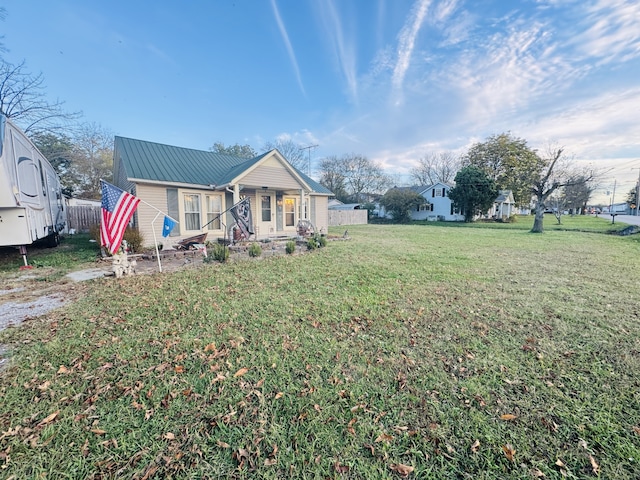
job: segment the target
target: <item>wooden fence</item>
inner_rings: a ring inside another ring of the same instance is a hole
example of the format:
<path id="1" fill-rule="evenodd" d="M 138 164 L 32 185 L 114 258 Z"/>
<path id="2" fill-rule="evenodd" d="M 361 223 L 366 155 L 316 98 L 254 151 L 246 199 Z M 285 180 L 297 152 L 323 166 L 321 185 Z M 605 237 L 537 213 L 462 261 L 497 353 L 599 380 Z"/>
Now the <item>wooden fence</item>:
<path id="1" fill-rule="evenodd" d="M 68 229 L 75 229 L 76 232 L 88 232 L 91 227 L 100 223 L 101 213 L 101 207 L 97 206 L 67 206 L 67 213 Z"/>
<path id="2" fill-rule="evenodd" d="M 361 209 L 357 210 L 328 210 L 328 225 L 332 226 L 366 224 L 368 223 L 368 211 L 365 209 Z"/>

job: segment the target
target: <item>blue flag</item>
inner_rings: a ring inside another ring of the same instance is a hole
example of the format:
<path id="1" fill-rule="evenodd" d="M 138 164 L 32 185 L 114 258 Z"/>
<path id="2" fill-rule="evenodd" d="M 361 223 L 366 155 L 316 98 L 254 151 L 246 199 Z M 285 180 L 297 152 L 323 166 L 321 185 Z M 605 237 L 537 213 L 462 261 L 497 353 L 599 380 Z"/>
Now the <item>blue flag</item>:
<path id="1" fill-rule="evenodd" d="M 164 222 L 162 236 L 164 237 L 168 237 L 176 223 L 176 222 L 166 215 L 164 218 Z"/>

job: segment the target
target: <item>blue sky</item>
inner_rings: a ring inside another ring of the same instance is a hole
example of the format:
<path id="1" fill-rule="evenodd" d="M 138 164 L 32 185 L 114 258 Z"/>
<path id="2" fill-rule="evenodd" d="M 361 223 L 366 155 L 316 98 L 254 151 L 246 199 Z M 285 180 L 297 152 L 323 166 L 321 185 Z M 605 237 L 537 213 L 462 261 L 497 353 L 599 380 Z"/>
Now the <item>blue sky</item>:
<path id="1" fill-rule="evenodd" d="M 205 150 L 216 142 L 250 144 L 259 150 L 265 142 L 285 137 L 303 145 L 317 145 L 310 157 L 315 161 L 325 156 L 357 152 L 381 164 L 403 184 L 410 168 L 427 152 L 453 151 L 462 154 L 472 143 L 485 140 L 489 135 L 509 131 L 542 151 L 548 144 L 563 145 L 576 162 L 590 163 L 606 171 L 595 199 L 608 202 L 616 179 L 618 201 L 636 184 L 640 166 L 640 3 L 635 0 L 285 0 L 221 0 L 173 2 L 158 0 L 152 2 L 63 0 L 3 0 L 7 16 L 0 24 L 8 62 L 25 61 L 30 72 L 43 74 L 49 99 L 64 101 L 68 110 L 83 112 L 85 121 L 98 123 L 118 135 Z"/>

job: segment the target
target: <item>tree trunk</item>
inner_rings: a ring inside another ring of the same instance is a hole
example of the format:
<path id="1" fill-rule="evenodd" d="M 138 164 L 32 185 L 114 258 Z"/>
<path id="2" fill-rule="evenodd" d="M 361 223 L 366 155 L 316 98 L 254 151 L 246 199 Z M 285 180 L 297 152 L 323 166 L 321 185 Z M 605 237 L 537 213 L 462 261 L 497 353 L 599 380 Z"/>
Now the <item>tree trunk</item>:
<path id="1" fill-rule="evenodd" d="M 543 225 L 544 217 L 544 205 L 539 204 L 536 208 L 534 223 L 530 233 L 543 233 L 544 231 Z"/>

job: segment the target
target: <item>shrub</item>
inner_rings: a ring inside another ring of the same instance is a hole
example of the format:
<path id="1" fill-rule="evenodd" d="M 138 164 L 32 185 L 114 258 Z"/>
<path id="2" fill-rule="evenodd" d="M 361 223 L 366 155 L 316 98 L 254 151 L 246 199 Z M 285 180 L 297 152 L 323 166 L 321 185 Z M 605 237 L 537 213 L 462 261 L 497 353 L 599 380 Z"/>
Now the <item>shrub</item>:
<path id="1" fill-rule="evenodd" d="M 318 243 L 315 238 L 311 237 L 306 241 L 307 250 L 311 251 L 316 249 L 319 246 Z"/>
<path id="2" fill-rule="evenodd" d="M 287 241 L 285 246 L 285 250 L 287 254 L 293 254 L 295 251 L 296 247 L 296 243 L 293 241 Z"/>
<path id="3" fill-rule="evenodd" d="M 143 237 L 139 230 L 129 227 L 127 227 L 124 234 L 124 239 L 127 243 L 129 247 L 130 253 L 136 253 L 141 251 L 143 243 Z"/>
<path id="4" fill-rule="evenodd" d="M 250 257 L 257 257 L 261 255 L 262 254 L 262 250 L 261 246 L 257 243 L 256 244 L 255 242 L 250 245 L 248 249 L 248 253 Z"/>
<path id="5" fill-rule="evenodd" d="M 230 253 L 229 249 L 226 245 L 218 244 L 213 244 L 209 255 L 203 259 L 205 263 L 210 263 L 213 261 L 217 261 L 223 263 L 227 261 L 229 257 Z"/>
<path id="6" fill-rule="evenodd" d="M 316 240 L 319 246 L 321 247 L 325 247 L 327 244 L 327 239 L 325 236 L 321 235 L 316 235 Z"/>
<path id="7" fill-rule="evenodd" d="M 96 241 L 99 246 L 100 244 L 101 239 L 100 232 L 100 226 L 99 224 L 95 224 L 89 227 L 89 235 L 91 239 L 95 240 L 95 243 Z"/>

